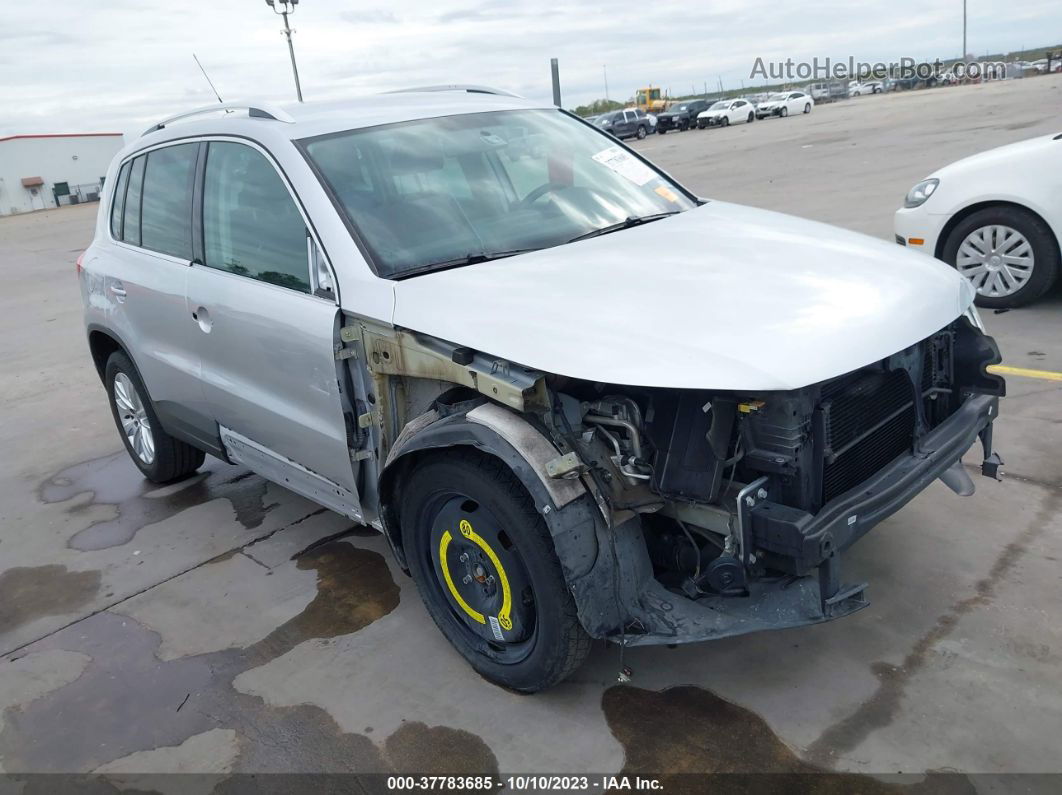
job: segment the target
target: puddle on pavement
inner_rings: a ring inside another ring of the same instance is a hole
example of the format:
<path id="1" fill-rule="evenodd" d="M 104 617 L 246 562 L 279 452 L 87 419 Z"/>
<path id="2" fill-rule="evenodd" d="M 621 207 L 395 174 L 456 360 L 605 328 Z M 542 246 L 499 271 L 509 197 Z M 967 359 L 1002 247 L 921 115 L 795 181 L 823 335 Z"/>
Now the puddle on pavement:
<path id="1" fill-rule="evenodd" d="M 275 504 L 264 505 L 267 481 L 245 470 L 210 457 L 197 474 L 177 483 L 161 486 L 146 481 L 124 451 L 68 467 L 47 480 L 38 488 L 38 498 L 45 503 L 60 503 L 87 492 L 93 493 L 91 501 L 70 506 L 70 513 L 84 512 L 90 505 L 114 505 L 118 515 L 113 519 L 96 521 L 72 536 L 67 543 L 68 547 L 81 551 L 100 550 L 127 544 L 141 528 L 167 519 L 186 509 L 220 498 L 228 499 L 234 509 L 236 520 L 249 530 L 258 527 Z"/>
<path id="2" fill-rule="evenodd" d="M 95 570 L 81 571 L 69 571 L 65 566 L 53 564 L 34 567 L 16 567 L 0 572 L 0 635 L 42 617 L 70 613 L 90 602 L 100 589 L 100 572 Z"/>
<path id="3" fill-rule="evenodd" d="M 297 557 L 296 565 L 300 569 L 317 571 L 317 594 L 301 613 L 275 629 L 264 639 L 245 650 L 249 668 L 256 667 L 289 651 L 309 638 L 329 638 L 356 632 L 394 610 L 399 604 L 399 587 L 394 581 L 384 557 L 380 553 L 341 542 L 331 542 L 313 548 Z"/>
<path id="4" fill-rule="evenodd" d="M 844 794 L 851 793 L 920 793 L 973 794 L 975 790 L 966 776 L 949 774 L 928 774 L 921 780 L 895 784 L 859 774 L 834 773 L 802 760 L 777 736 L 763 718 L 704 689 L 692 686 L 679 686 L 656 692 L 621 684 L 605 690 L 601 703 L 609 728 L 626 753 L 623 774 L 659 777 L 666 793 L 703 792 L 705 774 L 776 774 L 767 778 L 737 775 L 712 780 L 712 792 L 801 791 Z"/>
<path id="5" fill-rule="evenodd" d="M 391 769 L 398 774 L 428 773 L 434 775 L 454 776 L 499 775 L 497 759 L 487 744 L 478 736 L 463 730 L 442 726 L 430 727 L 420 722 L 408 722 L 403 724 L 384 741 L 384 752 Z"/>
<path id="6" fill-rule="evenodd" d="M 109 612 L 99 613 L 36 644 L 34 650 L 57 648 L 81 651 L 92 659 L 79 679 L 32 702 L 5 710 L 0 727 L 0 755 L 7 771 L 84 772 L 137 751 L 177 745 L 194 735 L 215 728 L 232 728 L 238 733 L 240 753 L 235 766 L 238 771 L 388 772 L 392 764 L 365 734 L 343 732 L 326 710 L 313 705 L 269 706 L 260 697 L 236 692 L 231 683 L 240 673 L 266 663 L 305 640 L 353 633 L 392 611 L 399 604 L 399 591 L 381 554 L 334 540 L 300 555 L 295 565 L 317 571 L 318 594 L 305 610 L 253 646 L 161 661 L 157 658 L 160 636 L 131 619 Z M 395 764 L 414 763 L 404 739 L 419 734 L 440 750 L 440 758 L 426 757 L 419 761 L 451 770 L 455 760 L 467 760 L 473 770 L 487 759 L 490 750 L 473 736 L 440 727 L 428 728 L 413 724 L 400 730 L 394 746 Z"/>

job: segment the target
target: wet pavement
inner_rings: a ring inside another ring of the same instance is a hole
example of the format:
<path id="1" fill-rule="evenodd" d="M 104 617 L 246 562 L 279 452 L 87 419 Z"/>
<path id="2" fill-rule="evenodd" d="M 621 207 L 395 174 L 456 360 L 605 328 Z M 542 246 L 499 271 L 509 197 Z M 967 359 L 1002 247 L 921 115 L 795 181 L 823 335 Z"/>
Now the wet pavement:
<path id="1" fill-rule="evenodd" d="M 94 206 L 0 219 L 0 262 L 8 289 L 0 297 L 1 354 L 0 481 L 0 770 L 18 772 L 586 772 L 673 776 L 685 773 L 766 771 L 803 776 L 823 771 L 929 774 L 912 781 L 830 779 L 834 792 L 988 792 L 983 774 L 1060 771 L 1057 728 L 1062 725 L 1062 626 L 1054 614 L 1062 599 L 1062 465 L 1057 454 L 1062 424 L 1062 384 L 1012 379 L 996 434 L 1011 476 L 1002 484 L 978 478 L 976 495 L 962 500 L 938 483 L 864 539 L 845 557 L 846 579 L 869 581 L 870 608 L 840 622 L 690 646 L 628 650 L 632 682 L 620 685 L 618 649 L 598 643 L 585 666 L 556 689 L 531 697 L 514 695 L 479 678 L 442 639 L 381 537 L 248 472 L 211 459 L 193 478 L 160 489 L 144 481 L 122 451 L 84 341 L 72 261 L 91 236 Z M 735 149 L 740 155 L 712 163 L 712 195 L 745 200 L 749 175 L 770 171 L 763 153 L 805 133 L 827 148 L 825 120 L 844 125 L 860 109 L 879 125 L 903 125 L 922 112 L 918 93 L 881 106 L 821 108 L 809 119 L 772 120 L 749 129 L 681 134 L 647 142 L 679 177 L 697 174 L 696 152 Z M 985 317 L 1011 363 L 1062 370 L 1062 303 L 1056 295 L 1029 310 Z M 807 214 L 843 223 L 853 211 L 850 196 L 828 197 L 836 181 L 850 186 L 857 164 L 834 152 L 834 171 L 807 177 Z M 1017 140 L 1037 131 L 1017 107 L 990 135 Z M 938 113 L 961 118 L 963 95 L 942 92 Z M 796 212 L 787 193 L 766 193 L 761 205 Z M 1062 80 L 1044 79 L 1020 90 L 1057 92 Z M 899 162 L 904 152 L 882 148 L 877 156 Z M 884 227 L 878 210 L 862 226 Z M 950 160 L 948 145 L 937 143 L 939 161 Z M 689 779 L 673 778 L 670 791 L 682 791 Z"/>

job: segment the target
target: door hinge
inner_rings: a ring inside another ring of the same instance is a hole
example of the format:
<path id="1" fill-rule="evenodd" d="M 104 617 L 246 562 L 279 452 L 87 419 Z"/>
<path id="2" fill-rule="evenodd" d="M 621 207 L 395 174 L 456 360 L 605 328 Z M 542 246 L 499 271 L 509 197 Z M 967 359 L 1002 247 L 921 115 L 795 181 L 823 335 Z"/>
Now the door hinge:
<path id="1" fill-rule="evenodd" d="M 377 424 L 379 421 L 380 416 L 378 411 L 371 411 L 358 415 L 357 419 L 358 427 L 364 429 L 371 427 Z"/>
<path id="2" fill-rule="evenodd" d="M 357 451 L 352 451 L 351 456 L 352 461 L 357 462 L 373 458 L 375 454 L 373 450 L 367 449 Z"/>
<path id="3" fill-rule="evenodd" d="M 340 361 L 358 357 L 357 349 L 353 347 L 348 348 L 341 345 L 337 345 L 335 351 L 335 360 Z"/>

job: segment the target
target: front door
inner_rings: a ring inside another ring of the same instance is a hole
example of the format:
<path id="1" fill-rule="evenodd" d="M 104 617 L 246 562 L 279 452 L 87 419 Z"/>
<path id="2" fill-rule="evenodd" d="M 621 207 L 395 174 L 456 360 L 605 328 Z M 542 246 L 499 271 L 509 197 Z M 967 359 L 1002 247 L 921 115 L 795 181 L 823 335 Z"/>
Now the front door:
<path id="1" fill-rule="evenodd" d="M 338 339 L 339 313 L 334 298 L 314 295 L 309 265 L 307 224 L 286 183 L 265 153 L 249 144 L 213 140 L 206 147 L 200 182 L 202 229 L 199 258 L 188 271 L 188 323 L 197 326 L 204 395 L 221 429 L 221 436 L 229 455 L 265 476 L 349 516 L 361 518 L 350 455 L 334 345 Z"/>

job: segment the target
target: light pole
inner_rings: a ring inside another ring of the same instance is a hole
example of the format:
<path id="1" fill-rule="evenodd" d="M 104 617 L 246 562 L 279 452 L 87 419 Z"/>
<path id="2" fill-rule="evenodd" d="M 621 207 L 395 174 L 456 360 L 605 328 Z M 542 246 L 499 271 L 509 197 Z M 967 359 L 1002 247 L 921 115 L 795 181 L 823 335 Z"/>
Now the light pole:
<path id="1" fill-rule="evenodd" d="M 965 64 L 967 59 L 967 0 L 963 0 L 963 45 L 961 57 L 963 63 Z"/>
<path id="2" fill-rule="evenodd" d="M 288 21 L 288 15 L 293 14 L 298 3 L 298 0 L 265 0 L 266 4 L 276 13 L 282 16 L 284 21 L 284 28 L 283 32 L 286 37 L 292 66 L 298 101 L 303 102 L 300 82 L 293 48 L 292 37 L 293 32 Z M 276 8 L 279 4 L 280 9 Z"/>

